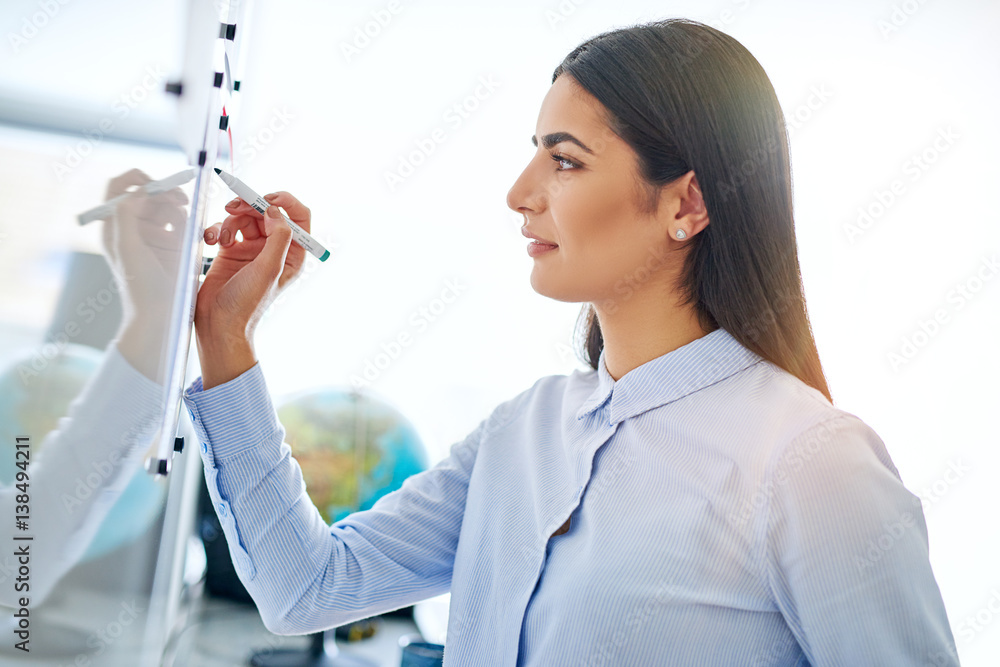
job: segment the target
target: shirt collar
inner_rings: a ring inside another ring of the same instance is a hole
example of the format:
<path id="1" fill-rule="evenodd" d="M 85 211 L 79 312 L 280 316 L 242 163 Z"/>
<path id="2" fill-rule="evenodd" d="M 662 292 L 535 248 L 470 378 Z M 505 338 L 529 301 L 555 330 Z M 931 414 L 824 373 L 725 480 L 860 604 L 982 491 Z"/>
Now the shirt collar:
<path id="1" fill-rule="evenodd" d="M 700 390 L 763 360 L 760 356 L 743 346 L 726 330 L 719 328 L 706 335 L 661 356 L 647 362 L 627 373 L 616 382 L 607 371 L 604 350 L 600 354 L 597 371 L 598 384 L 576 413 L 578 421 L 596 410 L 610 400 L 610 421 L 612 425 Z"/>

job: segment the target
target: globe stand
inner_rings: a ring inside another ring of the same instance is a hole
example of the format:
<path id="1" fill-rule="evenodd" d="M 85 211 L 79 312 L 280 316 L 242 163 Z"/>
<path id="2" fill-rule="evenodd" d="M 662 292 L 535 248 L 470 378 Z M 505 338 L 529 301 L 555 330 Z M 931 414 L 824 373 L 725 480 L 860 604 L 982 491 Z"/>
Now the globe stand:
<path id="1" fill-rule="evenodd" d="M 377 663 L 358 657 L 344 654 L 340 652 L 334 635 L 327 642 L 325 630 L 310 635 L 310 645 L 305 649 L 284 649 L 255 651 L 251 656 L 248 663 L 252 667 L 378 667 Z"/>

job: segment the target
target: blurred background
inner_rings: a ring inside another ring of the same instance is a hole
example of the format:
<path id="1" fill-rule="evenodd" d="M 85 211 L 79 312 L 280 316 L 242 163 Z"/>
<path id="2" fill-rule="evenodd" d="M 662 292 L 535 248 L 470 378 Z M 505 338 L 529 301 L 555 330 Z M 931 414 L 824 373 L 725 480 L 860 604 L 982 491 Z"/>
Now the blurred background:
<path id="1" fill-rule="evenodd" d="M 799 256 L 814 334 L 836 405 L 869 423 L 883 439 L 906 485 L 924 501 L 933 564 L 964 665 L 992 665 L 1000 651 L 1000 501 L 997 497 L 1000 299 L 1000 217 L 993 203 L 998 175 L 1000 80 L 1000 5 L 989 0 L 796 2 L 790 0 L 470 2 L 288 2 L 252 4 L 231 139 L 221 139 L 217 166 L 234 171 L 259 193 L 288 190 L 313 210 L 313 235 L 333 252 L 323 265 L 308 257 L 302 277 L 271 307 L 258 329 L 256 349 L 270 389 L 278 397 L 322 387 L 362 388 L 409 419 L 434 463 L 499 404 L 546 375 L 583 369 L 572 335 L 582 304 L 555 302 L 532 292 L 520 216 L 505 207 L 506 193 L 535 151 L 530 140 L 554 67 L 582 40 L 613 27 L 676 15 L 703 21 L 736 37 L 760 61 L 775 87 L 789 126 Z M 75 215 L 101 202 L 109 179 L 137 166 L 154 178 L 169 176 L 187 163 L 177 146 L 177 104 L 163 89 L 182 59 L 185 2 L 8 0 L 0 12 L 0 197 L 0 367 L 39 349 L 76 253 L 101 253 L 99 228 L 77 226 Z M 206 225 L 223 220 L 228 191 L 211 191 Z"/>

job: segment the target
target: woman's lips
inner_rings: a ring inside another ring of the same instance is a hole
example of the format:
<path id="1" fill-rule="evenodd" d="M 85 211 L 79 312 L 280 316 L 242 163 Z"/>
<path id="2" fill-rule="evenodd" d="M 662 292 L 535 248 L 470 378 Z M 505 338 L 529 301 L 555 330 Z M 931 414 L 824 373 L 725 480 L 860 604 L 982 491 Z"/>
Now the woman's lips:
<path id="1" fill-rule="evenodd" d="M 527 244 L 527 251 L 530 257 L 535 257 L 548 252 L 549 252 L 558 248 L 558 246 L 553 244 L 549 244 L 533 241 Z"/>

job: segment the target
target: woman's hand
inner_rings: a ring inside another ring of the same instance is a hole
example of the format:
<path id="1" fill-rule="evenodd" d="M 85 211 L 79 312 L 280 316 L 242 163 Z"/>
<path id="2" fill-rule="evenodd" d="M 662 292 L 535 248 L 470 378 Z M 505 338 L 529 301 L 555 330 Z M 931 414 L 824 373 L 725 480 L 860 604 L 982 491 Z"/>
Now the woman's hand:
<path id="1" fill-rule="evenodd" d="M 266 217 L 238 198 L 227 205 L 228 218 L 204 230 L 205 241 L 211 245 L 219 243 L 221 247 L 198 292 L 195 314 L 195 326 L 202 364 L 204 389 L 232 379 L 255 364 L 251 340 L 256 326 L 269 304 L 301 271 L 306 252 L 300 245 L 291 242 L 291 230 L 281 217 L 277 207 L 283 207 L 290 218 L 308 232 L 311 218 L 310 210 L 289 193 L 279 192 L 263 197 L 271 204 Z M 236 231 L 241 232 L 242 240 L 236 241 Z"/>
<path id="2" fill-rule="evenodd" d="M 164 324 L 169 320 L 179 264 L 181 241 L 187 220 L 187 197 L 178 187 L 153 196 L 137 191 L 116 206 L 114 213 L 103 219 L 102 242 L 104 252 L 121 288 L 125 322 L 156 320 Z M 105 200 L 110 200 L 150 181 L 150 177 L 136 168 L 110 180 Z"/>
<path id="3" fill-rule="evenodd" d="M 103 219 L 102 234 L 103 249 L 118 284 L 123 312 L 122 322 L 116 337 L 118 350 L 132 365 L 149 378 L 159 383 L 163 382 L 162 349 L 168 332 L 180 259 L 180 251 L 188 216 L 186 208 L 189 199 L 180 189 L 176 188 L 160 194 L 150 195 L 136 191 L 116 206 L 114 212 Z M 149 176 L 136 168 L 110 180 L 105 199 L 109 200 L 150 182 Z"/>

